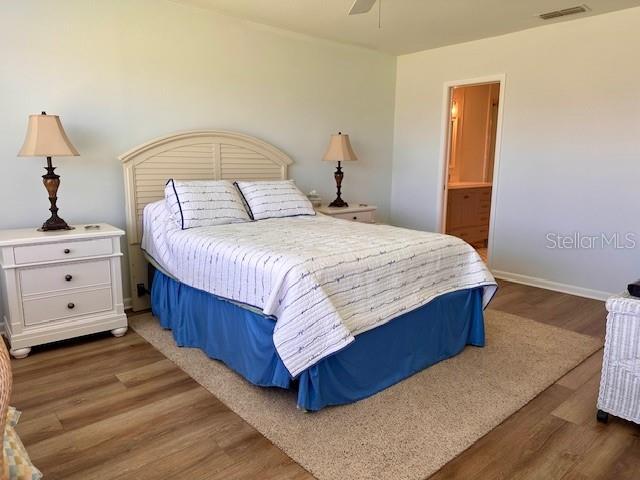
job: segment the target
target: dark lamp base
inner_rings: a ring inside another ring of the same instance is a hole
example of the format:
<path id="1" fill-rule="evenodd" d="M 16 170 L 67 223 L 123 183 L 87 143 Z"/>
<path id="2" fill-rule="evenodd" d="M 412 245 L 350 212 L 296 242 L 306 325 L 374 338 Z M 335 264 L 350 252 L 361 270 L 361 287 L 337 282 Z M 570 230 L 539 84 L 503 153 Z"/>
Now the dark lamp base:
<path id="1" fill-rule="evenodd" d="M 50 204 L 49 210 L 51 214 L 50 218 L 46 220 L 42 226 L 38 231 L 73 230 L 63 219 L 58 216 L 57 197 L 57 193 L 60 182 L 60 178 L 59 175 L 55 174 L 55 167 L 52 166 L 51 157 L 47 157 L 47 165 L 45 168 L 47 172 L 43 177 L 42 175 L 43 183 L 48 193 Z"/>
<path id="2" fill-rule="evenodd" d="M 336 198 L 334 201 L 329 204 L 329 207 L 333 207 L 338 208 L 348 207 L 348 206 L 347 202 L 346 202 L 340 198 Z"/>
<path id="3" fill-rule="evenodd" d="M 342 200 L 341 195 L 341 186 L 344 175 L 342 171 L 341 164 L 338 160 L 338 165 L 336 170 L 334 174 L 337 190 L 337 196 L 335 200 L 329 204 L 329 207 L 338 207 L 336 208 L 348 207 L 348 204 Z"/>
<path id="4" fill-rule="evenodd" d="M 42 226 L 38 231 L 46 231 L 67 230 L 71 230 L 75 228 L 70 226 L 64 221 L 64 220 L 56 216 L 51 216 L 48 220 L 44 222 Z"/>

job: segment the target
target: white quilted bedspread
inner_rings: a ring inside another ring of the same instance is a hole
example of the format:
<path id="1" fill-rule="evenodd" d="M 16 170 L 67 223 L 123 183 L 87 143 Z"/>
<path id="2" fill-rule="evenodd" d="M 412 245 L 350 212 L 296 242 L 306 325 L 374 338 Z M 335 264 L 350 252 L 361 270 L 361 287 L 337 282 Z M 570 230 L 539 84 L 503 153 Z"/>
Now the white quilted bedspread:
<path id="1" fill-rule="evenodd" d="M 144 212 L 144 232 L 142 248 L 180 282 L 213 294 L 260 308 L 267 315 L 275 316 L 274 344 L 284 364 L 294 377 L 323 358 L 347 346 L 359 334 L 386 323 L 404 313 L 424 305 L 439 295 L 473 287 L 484 287 L 484 305 L 488 303 L 496 289 L 495 280 L 473 248 L 455 237 L 388 226 L 358 223 L 321 216 L 300 216 L 180 230 L 169 217 L 163 202 L 148 204 Z"/>

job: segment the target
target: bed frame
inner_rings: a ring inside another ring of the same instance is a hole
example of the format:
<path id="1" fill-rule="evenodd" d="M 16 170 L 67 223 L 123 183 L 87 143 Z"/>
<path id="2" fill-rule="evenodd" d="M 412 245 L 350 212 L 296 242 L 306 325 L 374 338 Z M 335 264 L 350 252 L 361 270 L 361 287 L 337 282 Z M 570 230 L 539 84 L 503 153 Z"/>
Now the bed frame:
<path id="1" fill-rule="evenodd" d="M 131 302 L 134 312 L 149 307 L 148 282 L 148 263 L 140 247 L 142 232 L 142 214 L 145 206 L 164 197 L 164 186 L 169 178 L 184 180 L 202 179 L 259 180 L 287 179 L 287 167 L 294 162 L 288 155 L 267 142 L 241 133 L 211 130 L 198 130 L 173 134 L 155 139 L 130 150 L 118 157 L 123 163 L 126 206 L 126 217 L 129 267 L 131 288 Z"/>

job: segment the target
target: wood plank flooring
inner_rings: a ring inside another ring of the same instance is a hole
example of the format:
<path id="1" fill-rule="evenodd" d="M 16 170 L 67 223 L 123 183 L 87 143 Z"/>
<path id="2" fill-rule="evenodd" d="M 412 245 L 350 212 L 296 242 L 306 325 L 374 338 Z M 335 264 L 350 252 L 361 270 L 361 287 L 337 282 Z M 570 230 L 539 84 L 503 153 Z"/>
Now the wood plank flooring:
<path id="1" fill-rule="evenodd" d="M 14 387 L 12 402 L 23 413 L 18 429 L 34 463 L 44 472 L 46 480 L 173 479 L 268 479 L 299 480 L 314 478 L 134 332 L 120 338 L 101 335 L 35 348 L 29 358 L 13 361 Z M 640 478 L 640 426 L 612 418 L 607 426 L 595 422 L 595 405 L 602 352 L 600 350 L 432 476 L 432 480 L 453 479 L 559 479 L 568 480 Z M 601 302 L 501 281 L 501 287 L 490 308 L 523 316 L 571 330 L 595 336 L 603 336 L 605 311 Z"/>

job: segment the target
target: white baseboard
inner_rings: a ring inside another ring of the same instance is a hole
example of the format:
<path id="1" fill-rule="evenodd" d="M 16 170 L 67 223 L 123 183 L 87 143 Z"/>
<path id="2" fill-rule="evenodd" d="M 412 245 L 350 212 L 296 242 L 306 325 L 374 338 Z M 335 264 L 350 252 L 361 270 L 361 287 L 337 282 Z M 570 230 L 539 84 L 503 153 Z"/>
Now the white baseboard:
<path id="1" fill-rule="evenodd" d="M 544 279 L 515 273 L 492 270 L 493 275 L 497 278 L 512 282 L 526 285 L 560 292 L 583 297 L 604 301 L 613 294 L 612 293 L 601 291 L 565 284 Z"/>
<path id="2" fill-rule="evenodd" d="M 128 297 L 123 299 L 123 303 L 124 307 L 125 310 L 133 308 L 132 307 L 132 301 L 131 297 Z"/>

